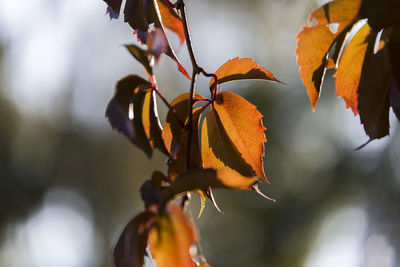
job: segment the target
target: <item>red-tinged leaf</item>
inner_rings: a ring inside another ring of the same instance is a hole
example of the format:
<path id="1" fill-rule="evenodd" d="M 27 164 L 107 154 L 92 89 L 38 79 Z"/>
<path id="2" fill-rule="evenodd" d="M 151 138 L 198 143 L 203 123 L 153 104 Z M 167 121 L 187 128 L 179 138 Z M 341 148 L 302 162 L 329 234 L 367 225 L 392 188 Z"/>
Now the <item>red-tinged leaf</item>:
<path id="1" fill-rule="evenodd" d="M 108 7 L 107 6 L 107 11 L 110 17 L 110 19 L 118 19 L 120 11 L 122 0 L 102 0 L 107 3 Z"/>
<path id="2" fill-rule="evenodd" d="M 212 109 L 206 116 L 202 125 L 201 138 L 201 153 L 204 168 L 212 168 L 216 169 L 223 168 L 228 168 L 236 171 L 244 176 L 249 177 L 256 175 L 254 170 L 252 168 L 244 159 L 231 140 L 218 115 L 214 109 Z"/>
<path id="3" fill-rule="evenodd" d="M 197 190 L 206 191 L 210 188 L 224 188 L 231 189 L 252 190 L 252 186 L 258 181 L 258 176 L 248 177 L 243 176 L 237 172 L 226 168 L 215 169 L 210 168 L 206 169 L 193 169 L 186 172 L 179 176 L 171 185 L 162 192 L 162 196 L 161 205 L 165 204 L 171 199 L 183 192 Z"/>
<path id="4" fill-rule="evenodd" d="M 249 58 L 241 58 L 237 57 L 228 61 L 221 66 L 215 73 L 218 79 L 217 83 L 215 82 L 215 78 L 212 78 L 210 82 L 210 89 L 214 88 L 216 84 L 220 84 L 232 81 L 241 80 L 266 80 L 278 82 L 282 83 L 269 71 L 264 68 L 262 68 L 255 62 Z"/>
<path id="5" fill-rule="evenodd" d="M 341 33 L 349 31 L 352 24 L 358 20 L 357 15 L 361 4 L 361 0 L 336 0 L 328 3 L 312 12 L 308 21 L 308 26 L 304 26 L 302 30 L 298 35 L 297 49 L 295 53 L 297 57 L 297 63 L 300 67 L 300 76 L 306 88 L 311 104 L 314 111 L 319 96 L 323 78 L 325 73 L 327 62 L 327 56 L 331 48 L 334 44 L 336 40 L 341 41 Z M 338 23 L 338 31 L 334 34 L 329 28 L 330 23 Z M 317 24 L 313 26 L 311 23 L 313 19 L 317 20 Z"/>
<path id="6" fill-rule="evenodd" d="M 170 1 L 160 0 L 156 0 L 160 12 L 162 24 L 167 28 L 174 32 L 178 37 L 180 41 L 181 44 L 183 44 L 185 40 L 185 37 L 183 25 L 181 19 L 174 8 L 168 3 Z"/>
<path id="7" fill-rule="evenodd" d="M 192 223 L 186 216 L 180 207 L 174 204 L 170 203 L 167 208 L 165 213 L 162 213 L 156 216 L 154 225 L 149 234 L 149 244 L 151 253 L 158 267 L 169 267 L 173 266 L 186 267 L 195 267 L 196 264 L 191 257 L 189 250 L 193 243 L 197 241 L 197 234 Z"/>
<path id="8" fill-rule="evenodd" d="M 355 35 L 348 44 L 339 63 L 336 75 L 336 87 L 337 95 L 343 98 L 347 108 L 351 108 L 355 116 L 358 114 L 358 101 L 357 103 L 358 93 L 357 93 L 364 64 L 365 57 L 374 52 L 373 51 L 377 35 L 377 32 L 372 30 L 367 22 Z"/>
<path id="9" fill-rule="evenodd" d="M 364 125 L 365 132 L 367 133 L 371 140 L 383 137 L 389 134 L 389 92 L 391 76 L 391 71 L 389 61 L 389 54 L 386 46 L 375 54 L 370 54 L 365 60 L 358 90 L 358 106 L 361 123 Z"/>
<path id="10" fill-rule="evenodd" d="M 162 136 L 166 145 L 167 149 L 174 158 L 176 158 L 177 153 L 180 146 L 180 142 L 181 142 L 184 129 L 177 119 L 177 116 L 181 122 L 184 123 L 187 121 L 188 113 L 189 93 L 184 93 L 175 98 L 172 102 L 171 106 L 174 111 L 169 111 L 167 115 L 165 124 L 164 124 Z M 194 101 L 198 100 L 205 99 L 204 97 L 196 93 L 194 96 Z"/>
<path id="11" fill-rule="evenodd" d="M 162 136 L 162 127 L 159 119 L 156 102 L 155 95 L 155 91 L 153 90 L 147 92 L 144 99 L 142 112 L 142 116 L 143 126 L 146 136 L 149 141 L 150 145 L 153 149 L 159 149 L 163 153 L 168 156 L 170 155 L 165 146 Z"/>
<path id="12" fill-rule="evenodd" d="M 125 45 L 125 46 L 134 58 L 137 60 L 142 64 L 150 78 L 152 79 L 153 77 L 153 69 L 152 71 L 153 64 L 151 55 L 145 50 L 144 50 L 137 46 L 133 44 L 129 45 Z"/>
<path id="13" fill-rule="evenodd" d="M 257 111 L 256 107 L 240 96 L 230 92 L 222 92 L 217 95 L 214 104 L 214 108 L 220 119 L 222 126 L 225 130 L 230 140 L 239 152 L 246 163 L 249 164 L 258 176 L 266 181 L 263 167 L 264 147 L 264 143 L 266 140 L 264 132 L 266 128 L 263 126 L 261 113 Z"/>
<path id="14" fill-rule="evenodd" d="M 141 149 L 151 158 L 152 153 L 152 149 L 147 138 L 143 127 L 142 118 L 142 113 L 143 101 L 145 94 L 145 90 L 151 87 L 151 84 L 137 75 L 129 75 L 119 81 L 116 86 L 114 96 L 110 101 L 107 107 L 105 114 L 113 128 L 125 135 L 131 142 Z"/>
<path id="15" fill-rule="evenodd" d="M 119 238 L 114 248 L 113 253 L 113 257 L 114 263 L 116 267 L 144 267 L 144 256 L 147 255 L 146 249 L 150 227 L 154 218 L 154 212 L 146 211 L 141 213 L 135 217 L 127 224 Z"/>

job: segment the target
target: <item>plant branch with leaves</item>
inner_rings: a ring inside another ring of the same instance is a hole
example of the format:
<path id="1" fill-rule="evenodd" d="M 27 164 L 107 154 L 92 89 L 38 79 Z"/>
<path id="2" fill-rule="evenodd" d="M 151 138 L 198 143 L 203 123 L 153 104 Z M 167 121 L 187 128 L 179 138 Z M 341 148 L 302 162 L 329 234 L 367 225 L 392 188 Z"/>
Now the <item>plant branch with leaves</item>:
<path id="1" fill-rule="evenodd" d="M 264 197 L 270 199 L 259 191 L 258 185 L 262 180 L 267 181 L 263 167 L 265 137 L 262 116 L 253 105 L 237 94 L 219 91 L 219 86 L 224 83 L 239 80 L 255 79 L 280 82 L 273 74 L 250 59 L 244 58 L 237 58 L 227 61 L 214 73 L 208 73 L 197 63 L 190 36 L 184 1 L 179 0 L 172 4 L 169 0 L 126 0 L 124 8 L 124 20 L 132 27 L 140 45 L 130 44 L 126 46 L 131 55 L 142 64 L 147 74 L 147 79 L 131 74 L 117 82 L 114 95 L 107 106 L 106 115 L 112 127 L 124 135 L 137 147 L 151 158 L 154 148 L 167 155 L 168 173 L 156 172 L 141 186 L 140 191 L 146 210 L 137 215 L 127 224 L 119 238 L 113 252 L 114 263 L 118 267 L 135 267 L 144 265 L 144 258 L 149 252 L 159 267 L 170 266 L 208 266 L 203 255 L 190 254 L 190 248 L 200 240 L 191 218 L 187 216 L 183 208 L 188 201 L 190 193 L 200 194 L 202 213 L 207 197 L 217 208 L 212 190 L 216 188 L 223 188 L 241 190 L 252 190 Z M 177 96 L 171 103 L 166 100 L 156 82 L 153 66 L 163 54 L 171 58 L 177 65 L 179 71 L 191 81 L 188 92 Z M 166 33 L 166 28 L 178 36 L 181 44 L 186 43 L 192 66 L 192 75 L 190 76 L 177 58 Z M 209 88 L 210 94 L 209 98 L 200 95 L 195 92 L 197 79 L 200 74 L 210 78 Z M 117 19 L 121 10 L 122 0 L 103 0 L 108 4 L 107 11 L 110 17 Z M 168 106 L 168 111 L 164 125 L 161 125 L 157 110 L 156 95 Z M 175 204 L 174 200 L 182 196 L 181 206 Z"/>

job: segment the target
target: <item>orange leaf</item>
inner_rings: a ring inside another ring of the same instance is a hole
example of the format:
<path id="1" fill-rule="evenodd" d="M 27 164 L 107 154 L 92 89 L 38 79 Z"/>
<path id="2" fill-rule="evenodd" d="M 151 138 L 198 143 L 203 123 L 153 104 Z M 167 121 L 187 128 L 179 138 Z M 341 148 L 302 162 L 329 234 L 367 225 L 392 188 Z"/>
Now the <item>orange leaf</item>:
<path id="1" fill-rule="evenodd" d="M 262 123 L 262 116 L 255 106 L 250 103 L 240 96 L 230 92 L 222 92 L 217 95 L 214 104 L 214 108 L 220 119 L 222 126 L 225 130 L 228 136 L 246 163 L 250 165 L 257 175 L 262 179 L 266 180 L 263 168 L 264 146 L 264 142 L 266 142 L 265 133 L 264 135 L 265 128 Z"/>
<path id="2" fill-rule="evenodd" d="M 164 0 L 157 0 L 158 7 L 160 12 L 162 22 L 164 26 L 172 31 L 177 34 L 181 44 L 183 44 L 185 40 L 185 36 L 182 22 L 179 16 L 175 10 Z"/>
<path id="3" fill-rule="evenodd" d="M 336 87 L 337 95 L 344 99 L 347 108 L 351 108 L 355 116 L 358 114 L 358 103 L 357 101 L 358 95 L 357 91 L 360 83 L 361 74 L 363 70 L 364 62 L 367 53 L 373 53 L 377 32 L 373 31 L 367 22 L 356 34 L 350 41 L 341 58 L 339 63 L 336 75 Z"/>
<path id="4" fill-rule="evenodd" d="M 221 84 L 232 81 L 239 80 L 268 80 L 282 83 L 269 71 L 264 68 L 262 68 L 255 62 L 249 58 L 241 58 L 237 57 L 228 61 L 221 66 L 215 73 L 218 79 L 217 84 Z M 216 86 L 215 78 L 212 78 L 209 85 L 212 90 Z"/>
<path id="5" fill-rule="evenodd" d="M 358 20 L 357 15 L 361 4 L 361 0 L 336 0 L 326 4 L 312 12 L 309 17 L 308 26 L 304 26 L 302 30 L 298 35 L 297 49 L 295 53 L 297 57 L 297 63 L 300 67 L 300 76 L 306 88 L 311 104 L 314 111 L 319 96 L 323 78 L 325 72 L 327 61 L 327 55 L 330 49 L 335 42 L 336 38 L 343 32 L 349 31 L 352 24 Z M 334 34 L 329 28 L 330 23 L 338 23 L 338 30 Z M 316 26 L 310 26 L 313 19 L 317 20 Z"/>
<path id="6" fill-rule="evenodd" d="M 236 171 L 244 176 L 250 177 L 255 175 L 255 173 L 251 166 L 245 162 L 241 155 L 232 142 L 223 126 L 221 121 L 214 108 L 207 114 L 202 125 L 201 142 L 201 153 L 204 168 L 212 168 L 216 169 L 223 168 L 228 168 Z"/>
<path id="7" fill-rule="evenodd" d="M 173 266 L 186 267 L 195 267 L 196 265 L 190 255 L 189 250 L 191 246 L 197 239 L 197 234 L 191 221 L 189 221 L 180 207 L 174 204 L 170 203 L 167 208 L 166 213 L 162 213 L 156 216 L 154 225 L 149 234 L 149 244 L 152 255 L 156 262 L 158 267 L 169 267 Z"/>

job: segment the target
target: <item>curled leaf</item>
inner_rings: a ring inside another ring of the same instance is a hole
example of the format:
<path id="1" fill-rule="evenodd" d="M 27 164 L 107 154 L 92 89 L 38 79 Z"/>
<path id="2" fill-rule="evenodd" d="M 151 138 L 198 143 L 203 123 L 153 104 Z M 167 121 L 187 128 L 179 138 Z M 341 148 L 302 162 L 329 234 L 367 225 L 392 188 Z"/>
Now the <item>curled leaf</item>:
<path id="1" fill-rule="evenodd" d="M 255 62 L 249 58 L 241 58 L 237 57 L 230 60 L 223 64 L 215 73 L 219 81 L 215 81 L 215 78 L 212 78 L 210 82 L 210 89 L 213 89 L 217 84 L 221 84 L 232 81 L 241 80 L 268 80 L 277 82 L 282 83 L 269 71 L 264 68 L 262 68 Z"/>
<path id="2" fill-rule="evenodd" d="M 163 0 L 156 0 L 159 10 L 161 18 L 162 24 L 167 28 L 174 32 L 178 37 L 180 41 L 181 44 L 183 44 L 185 40 L 185 37 L 184 30 L 181 18 L 179 16 L 174 8 L 170 5 L 169 1 Z"/>
<path id="3" fill-rule="evenodd" d="M 125 46 L 134 58 L 140 62 L 142 64 L 150 78 L 152 79 L 153 73 L 152 67 L 153 63 L 151 61 L 151 56 L 148 52 L 133 44 L 129 45 L 125 45 Z"/>

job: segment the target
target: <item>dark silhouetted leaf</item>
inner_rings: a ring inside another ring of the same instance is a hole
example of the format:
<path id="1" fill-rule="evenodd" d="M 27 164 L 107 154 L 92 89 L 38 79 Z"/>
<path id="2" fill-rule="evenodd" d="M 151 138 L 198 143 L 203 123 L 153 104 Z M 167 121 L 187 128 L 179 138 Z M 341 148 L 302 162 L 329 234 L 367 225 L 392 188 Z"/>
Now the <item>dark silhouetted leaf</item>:
<path id="1" fill-rule="evenodd" d="M 319 96 L 323 78 L 327 64 L 327 56 L 329 51 L 334 44 L 336 40 L 341 41 L 343 37 L 340 33 L 349 31 L 352 24 L 358 20 L 357 16 L 360 6 L 362 0 L 334 0 L 315 10 L 309 15 L 308 26 L 304 26 L 302 30 L 298 35 L 297 49 L 295 53 L 297 57 L 297 63 L 300 67 L 300 76 L 306 88 L 311 104 L 314 111 Z M 333 23 L 338 23 L 338 29 L 335 34 L 329 29 L 329 25 Z M 317 20 L 317 24 L 313 26 L 311 24 L 314 19 Z"/>
<path id="2" fill-rule="evenodd" d="M 377 32 L 373 31 L 369 26 L 367 22 L 355 35 L 348 44 L 339 63 L 336 75 L 336 87 L 337 95 L 344 99 L 347 108 L 351 108 L 355 116 L 358 114 L 358 104 L 357 100 L 358 96 L 358 89 L 366 55 L 373 53 Z"/>
<path id="3" fill-rule="evenodd" d="M 152 255 L 157 264 L 158 267 L 170 267 L 174 266 L 185 267 L 195 267 L 196 264 L 191 257 L 189 251 L 192 244 L 197 241 L 197 235 L 192 222 L 188 220 L 188 219 L 180 207 L 172 203 L 170 203 L 167 207 L 166 211 L 156 216 L 154 225 L 149 234 L 149 244 Z"/>
<path id="4" fill-rule="evenodd" d="M 263 168 L 264 146 L 264 142 L 266 142 L 265 133 L 264 135 L 265 128 L 262 123 L 262 116 L 255 106 L 250 103 L 240 96 L 230 92 L 222 92 L 217 95 L 214 104 L 214 108 L 227 135 L 246 163 L 250 165 L 257 175 L 262 179 L 266 180 Z"/>
<path id="5" fill-rule="evenodd" d="M 152 66 L 151 57 L 148 52 L 133 44 L 129 45 L 125 45 L 125 46 L 134 58 L 140 62 L 144 67 L 146 71 L 150 78 L 152 78 L 153 74 Z"/>
<path id="6" fill-rule="evenodd" d="M 120 10 L 121 6 L 122 0 L 102 0 L 105 1 L 107 3 L 108 7 L 107 6 L 107 11 L 110 17 L 110 19 L 118 19 L 119 17 Z"/>
<path id="7" fill-rule="evenodd" d="M 396 0 L 378 0 L 380 1 L 372 0 L 363 0 L 360 10 L 360 16 L 363 18 L 368 18 L 368 22 L 372 28 L 378 31 L 384 28 L 388 28 L 395 25 L 400 25 L 400 18 L 399 14 L 400 10 L 400 1 Z"/>
<path id="8" fill-rule="evenodd" d="M 264 68 L 262 68 L 255 62 L 249 58 L 241 58 L 237 57 L 228 61 L 221 66 L 215 73 L 218 79 L 217 84 L 221 84 L 232 81 L 239 80 L 268 80 L 283 83 L 276 79 L 273 74 Z M 216 78 L 212 78 L 210 82 L 210 88 L 212 89 L 216 86 L 215 79 Z"/>
<path id="9" fill-rule="evenodd" d="M 141 213 L 134 218 L 127 224 L 119 238 L 114 248 L 113 253 L 113 257 L 114 263 L 116 267 L 144 267 L 144 256 L 147 255 L 146 248 L 147 247 L 148 235 L 153 219 L 155 215 L 152 211 L 146 211 Z"/>
<path id="10" fill-rule="evenodd" d="M 128 24 L 134 29 L 138 29 L 142 31 L 147 31 L 149 27 L 148 20 L 147 22 L 146 14 L 144 9 L 143 0 L 126 0 L 126 2 L 124 10 L 124 21 L 129 23 Z M 144 0 L 147 1 L 149 0 Z"/>
<path id="11" fill-rule="evenodd" d="M 114 96 L 110 101 L 107 107 L 105 114 L 113 128 L 125 135 L 129 140 L 142 150 L 150 157 L 152 154 L 152 149 L 146 136 L 142 122 L 142 107 L 145 94 L 145 89 L 150 88 L 151 84 L 137 75 L 129 75 L 122 79 L 117 83 Z"/>
<path id="12" fill-rule="evenodd" d="M 400 121 L 400 91 L 399 86 L 394 78 L 393 78 L 391 83 L 390 92 L 390 105 L 392 108 L 398 120 Z"/>
<path id="13" fill-rule="evenodd" d="M 170 155 L 165 146 L 162 136 L 162 129 L 158 114 L 155 96 L 155 91 L 147 91 L 144 99 L 142 113 L 142 117 L 143 125 L 146 136 L 150 143 L 150 146 L 154 149 L 159 149 L 163 153 L 168 156 Z"/>
<path id="14" fill-rule="evenodd" d="M 359 96 L 358 99 L 358 106 L 361 123 L 364 125 L 365 132 L 367 133 L 371 140 L 383 137 L 389 134 L 389 92 L 391 76 L 390 66 L 388 57 L 389 57 L 387 46 L 385 46 L 375 54 L 367 55 L 364 63 L 358 91 Z"/>

